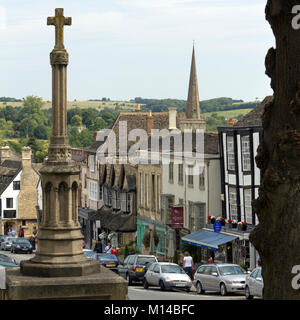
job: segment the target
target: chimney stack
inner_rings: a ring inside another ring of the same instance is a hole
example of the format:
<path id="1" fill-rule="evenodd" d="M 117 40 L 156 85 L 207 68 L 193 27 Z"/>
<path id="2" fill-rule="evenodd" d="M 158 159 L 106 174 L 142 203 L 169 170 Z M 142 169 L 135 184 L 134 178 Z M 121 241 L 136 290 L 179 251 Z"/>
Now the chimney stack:
<path id="1" fill-rule="evenodd" d="M 147 134 L 150 135 L 151 135 L 151 130 L 154 129 L 154 120 L 152 115 L 152 111 L 150 110 L 149 109 L 147 116 Z"/>
<path id="2" fill-rule="evenodd" d="M 5 146 L 0 148 L 0 164 L 2 164 L 5 160 L 9 160 L 11 157 L 11 151 L 9 147 L 10 146 Z"/>
<path id="3" fill-rule="evenodd" d="M 31 165 L 31 154 L 32 156 L 31 148 L 29 147 L 22 147 L 22 165 L 23 169 L 25 167 L 30 167 Z"/>
<path id="4" fill-rule="evenodd" d="M 169 108 L 169 128 L 167 129 L 172 130 L 176 130 L 177 128 L 176 124 L 177 116 L 177 112 L 176 108 Z"/>
<path id="5" fill-rule="evenodd" d="M 231 117 L 228 121 L 228 126 L 234 126 L 234 121 Z"/>

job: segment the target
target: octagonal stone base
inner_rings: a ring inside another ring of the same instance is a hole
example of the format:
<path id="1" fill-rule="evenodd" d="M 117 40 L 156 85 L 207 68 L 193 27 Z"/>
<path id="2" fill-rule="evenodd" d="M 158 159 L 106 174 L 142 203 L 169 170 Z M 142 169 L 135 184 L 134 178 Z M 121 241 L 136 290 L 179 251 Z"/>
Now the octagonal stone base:
<path id="1" fill-rule="evenodd" d="M 21 261 L 20 265 L 20 269 L 21 273 L 25 276 L 44 277 L 75 277 L 89 275 L 95 273 L 100 273 L 100 267 L 99 262 L 94 260 L 90 260 L 86 259 L 85 261 L 80 263 L 60 264 L 48 264 L 38 263 L 31 260 Z"/>
<path id="2" fill-rule="evenodd" d="M 89 275 L 77 277 L 42 277 L 26 276 L 22 275 L 19 269 L 8 269 L 6 272 L 6 290 L 2 290 L 2 299 L 5 300 L 85 300 L 128 300 L 128 285 L 125 280 L 113 272 L 101 266 L 101 271 Z"/>

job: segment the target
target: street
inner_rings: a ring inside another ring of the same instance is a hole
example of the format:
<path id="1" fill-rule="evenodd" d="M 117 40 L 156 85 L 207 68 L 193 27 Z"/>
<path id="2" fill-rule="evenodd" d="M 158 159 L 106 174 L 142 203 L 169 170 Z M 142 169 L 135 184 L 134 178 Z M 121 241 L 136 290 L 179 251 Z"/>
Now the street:
<path id="1" fill-rule="evenodd" d="M 128 296 L 129 300 L 245 300 L 245 295 L 234 295 L 234 294 L 223 297 L 219 294 L 214 292 L 210 293 L 207 293 L 203 295 L 197 295 L 195 291 L 191 291 L 190 293 L 178 290 L 166 291 L 162 291 L 157 287 L 152 287 L 147 290 L 143 288 L 142 284 L 137 284 L 128 287 Z"/>
<path id="2" fill-rule="evenodd" d="M 211 292 L 206 292 L 205 294 L 199 295 L 196 294 L 195 289 L 193 289 L 188 293 L 184 291 L 178 290 L 166 291 L 162 291 L 157 287 L 150 287 L 148 290 L 144 289 L 142 284 L 136 283 L 133 285 L 128 287 L 128 296 L 129 300 L 245 300 L 245 296 L 241 294 L 231 294 L 227 296 L 223 297 L 219 293 Z M 23 260 L 27 260 L 33 257 L 35 254 L 13 254 L 8 251 L 0 251 L 0 252 L 6 255 L 14 258 L 19 263 Z"/>

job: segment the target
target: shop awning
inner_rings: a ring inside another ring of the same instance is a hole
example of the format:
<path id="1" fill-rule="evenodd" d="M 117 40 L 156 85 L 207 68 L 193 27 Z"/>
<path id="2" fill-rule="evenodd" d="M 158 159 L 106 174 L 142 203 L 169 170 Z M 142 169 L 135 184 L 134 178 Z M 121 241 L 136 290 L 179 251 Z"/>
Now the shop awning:
<path id="1" fill-rule="evenodd" d="M 217 251 L 219 246 L 232 241 L 238 238 L 238 236 L 237 236 L 223 232 L 218 233 L 207 229 L 202 229 L 194 233 L 187 235 L 182 238 L 182 242 L 188 244 L 193 245 L 212 250 Z"/>

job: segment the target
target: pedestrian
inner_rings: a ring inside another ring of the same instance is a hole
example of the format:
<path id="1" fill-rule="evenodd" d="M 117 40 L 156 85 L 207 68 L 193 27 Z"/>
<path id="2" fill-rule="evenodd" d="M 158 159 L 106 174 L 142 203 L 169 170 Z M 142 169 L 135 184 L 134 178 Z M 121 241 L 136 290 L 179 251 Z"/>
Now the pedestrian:
<path id="1" fill-rule="evenodd" d="M 29 241 L 32 247 L 32 250 L 35 250 L 35 239 L 34 235 L 31 235 L 29 239 Z"/>
<path id="2" fill-rule="evenodd" d="M 117 245 L 113 245 L 111 250 L 111 254 L 114 254 L 117 258 L 118 254 L 118 250 L 116 246 Z"/>
<path id="3" fill-rule="evenodd" d="M 20 229 L 20 237 L 24 237 L 24 230 L 21 226 Z"/>
<path id="4" fill-rule="evenodd" d="M 214 262 L 212 257 L 210 257 L 206 262 L 206 264 L 213 264 Z"/>
<path id="5" fill-rule="evenodd" d="M 94 248 L 94 252 L 99 253 L 103 253 L 102 246 L 102 245 L 101 241 L 96 241 L 95 247 Z"/>
<path id="6" fill-rule="evenodd" d="M 11 232 L 11 236 L 14 237 L 16 236 L 16 232 L 12 227 Z"/>
<path id="7" fill-rule="evenodd" d="M 108 242 L 106 247 L 105 248 L 105 253 L 111 253 L 111 248 L 112 250 L 111 244 L 112 243 Z"/>
<path id="8" fill-rule="evenodd" d="M 10 236 L 12 236 L 12 228 L 9 228 L 7 235 Z"/>
<path id="9" fill-rule="evenodd" d="M 183 267 L 184 271 L 188 274 L 191 279 L 192 277 L 192 272 L 194 268 L 194 264 L 193 259 L 190 255 L 188 251 L 185 251 L 183 261 Z"/>

